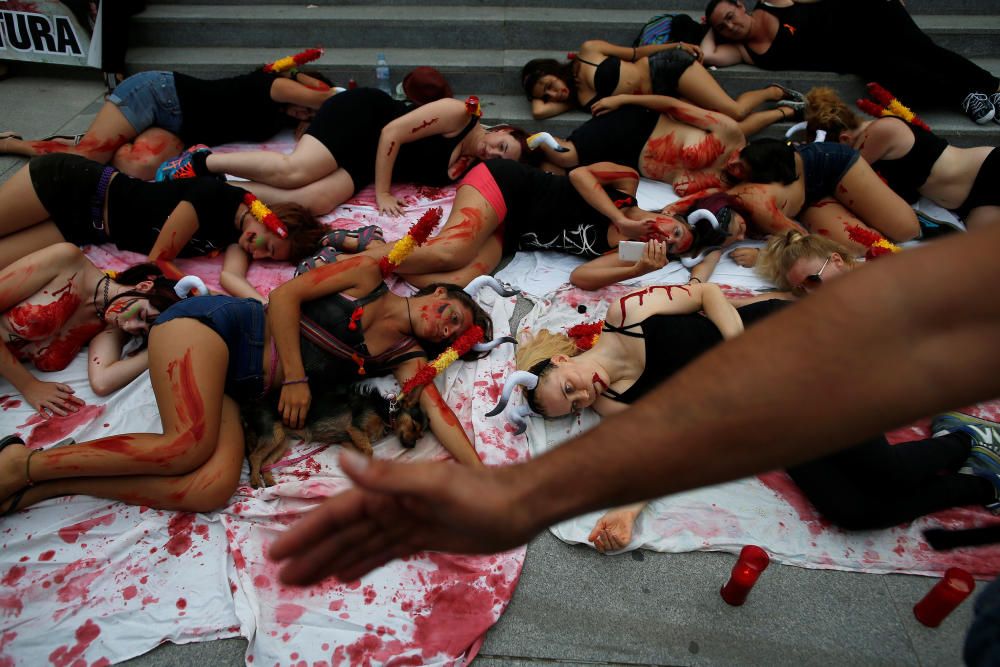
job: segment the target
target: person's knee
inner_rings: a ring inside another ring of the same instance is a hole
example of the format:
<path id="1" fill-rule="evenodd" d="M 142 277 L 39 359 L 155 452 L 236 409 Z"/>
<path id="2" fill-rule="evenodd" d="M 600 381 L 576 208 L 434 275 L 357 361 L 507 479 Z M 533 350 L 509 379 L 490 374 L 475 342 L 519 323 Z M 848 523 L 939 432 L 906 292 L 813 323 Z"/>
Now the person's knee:
<path id="1" fill-rule="evenodd" d="M 169 440 L 165 447 L 158 448 L 167 473 L 176 475 L 190 473 L 201 467 L 212 457 L 216 444 L 216 434 L 214 433 L 209 437 L 203 424 L 195 424 L 168 436 Z"/>
<path id="2" fill-rule="evenodd" d="M 239 483 L 239 468 L 235 466 L 233 470 L 224 471 L 220 474 L 218 468 L 206 468 L 193 474 L 190 483 L 186 485 L 188 491 L 179 501 L 180 506 L 176 509 L 191 512 L 211 512 L 225 508 L 236 491 Z"/>

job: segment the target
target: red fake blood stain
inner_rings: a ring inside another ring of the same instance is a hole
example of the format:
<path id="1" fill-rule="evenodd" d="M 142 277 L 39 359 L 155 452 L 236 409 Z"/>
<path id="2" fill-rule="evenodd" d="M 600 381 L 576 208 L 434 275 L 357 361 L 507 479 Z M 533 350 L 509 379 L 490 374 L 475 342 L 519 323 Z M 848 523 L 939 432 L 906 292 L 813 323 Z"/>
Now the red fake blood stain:
<path id="1" fill-rule="evenodd" d="M 689 196 L 713 188 L 722 187 L 722 183 L 721 178 L 718 172 L 706 171 L 692 172 L 694 171 L 685 171 L 674 179 L 672 184 L 676 193 L 681 196 Z"/>
<path id="2" fill-rule="evenodd" d="M 113 512 L 102 516 L 82 521 L 63 528 L 58 531 L 59 536 L 64 542 L 72 544 L 76 542 L 80 536 L 99 525 L 110 526 L 114 523 L 115 519 Z"/>
<path id="3" fill-rule="evenodd" d="M 411 129 L 411 135 L 419 131 L 436 123 L 439 119 L 436 117 L 427 121 L 423 121 L 420 125 L 415 127 Z"/>
<path id="4" fill-rule="evenodd" d="M 186 609 L 187 605 L 187 602 L 185 598 L 178 598 L 175 604 L 177 609 L 182 610 Z"/>
<path id="5" fill-rule="evenodd" d="M 75 667 L 77 659 L 80 658 L 94 640 L 100 635 L 100 628 L 92 620 L 87 619 L 84 624 L 76 630 L 75 635 L 77 642 L 72 648 L 66 646 L 62 646 L 53 651 L 49 656 L 50 662 L 56 667 Z"/>
<path id="6" fill-rule="evenodd" d="M 8 595 L 4 596 L 0 596 L 0 618 L 9 617 L 18 617 L 21 613 L 23 609 L 23 604 L 19 598 L 15 595 Z"/>
<path id="7" fill-rule="evenodd" d="M 457 417 L 440 394 L 435 385 L 429 383 L 423 391 L 429 396 L 438 410 L 441 416 L 447 425 L 459 427 L 459 423 Z"/>
<path id="8" fill-rule="evenodd" d="M 9 409 L 14 409 L 20 407 L 22 404 L 21 400 L 12 398 L 12 395 L 4 395 L 0 397 L 0 407 L 2 407 L 3 411 L 7 411 Z"/>
<path id="9" fill-rule="evenodd" d="M 132 585 L 125 588 L 122 592 L 123 597 L 126 601 L 134 598 L 137 594 L 137 586 Z"/>
<path id="10" fill-rule="evenodd" d="M 363 591 L 364 597 L 364 604 L 369 605 L 373 603 L 377 595 L 375 591 L 373 586 L 369 585 L 364 587 Z"/>
<path id="11" fill-rule="evenodd" d="M 599 375 L 599 374 L 595 372 L 592 379 L 592 383 L 600 385 L 604 390 L 608 390 L 608 386 Z"/>
<path id="12" fill-rule="evenodd" d="M 284 603 L 276 607 L 275 612 L 275 618 L 278 623 L 286 626 L 295 622 L 305 613 L 306 609 L 300 605 L 289 603 Z"/>
<path id="13" fill-rule="evenodd" d="M 24 566 L 14 565 L 0 581 L 0 584 L 13 587 L 23 577 L 26 572 L 26 568 Z"/>
<path id="14" fill-rule="evenodd" d="M 38 560 L 44 562 L 52 560 L 55 554 L 55 550 L 47 550 L 38 556 Z"/>
<path id="15" fill-rule="evenodd" d="M 392 141 L 387 151 L 386 156 L 391 156 L 392 153 L 395 147 L 396 143 L 395 141 Z"/>
<path id="16" fill-rule="evenodd" d="M 83 426 L 95 420 L 103 414 L 105 406 L 86 405 L 79 408 L 77 412 L 62 416 L 54 415 L 47 418 L 37 413 L 31 416 L 25 423 L 16 428 L 35 426 L 27 439 L 28 445 L 35 448 L 56 442 L 65 438 Z"/>
<path id="17" fill-rule="evenodd" d="M 801 519 L 807 526 L 811 535 L 815 536 L 821 534 L 825 528 L 831 525 L 829 521 L 821 517 L 786 473 L 778 471 L 758 476 L 759 481 L 792 507 Z"/>
<path id="18" fill-rule="evenodd" d="M 179 556 L 187 552 L 192 545 L 192 541 L 191 536 L 196 516 L 190 513 L 179 513 L 172 516 L 168 523 L 168 533 L 170 537 L 164 548 L 173 556 Z"/>
<path id="19" fill-rule="evenodd" d="M 651 294 L 657 289 L 661 289 L 665 291 L 668 299 L 672 301 L 672 289 L 678 289 L 682 290 L 690 296 L 690 291 L 687 287 L 679 285 L 670 285 L 666 286 L 652 286 L 644 290 L 628 294 L 620 298 L 621 317 L 623 322 L 626 320 L 626 303 L 630 298 L 637 297 L 640 308 L 643 304 L 643 299 L 646 294 Z"/>
<path id="20" fill-rule="evenodd" d="M 426 593 L 423 603 L 424 608 L 431 610 L 429 614 L 416 616 L 414 620 L 414 642 L 420 646 L 422 657 L 428 658 L 441 654 L 450 656 L 459 655 L 467 649 L 471 638 L 482 636 L 495 622 L 493 593 L 476 587 L 466 582 L 460 582 L 453 585 L 436 586 Z"/>

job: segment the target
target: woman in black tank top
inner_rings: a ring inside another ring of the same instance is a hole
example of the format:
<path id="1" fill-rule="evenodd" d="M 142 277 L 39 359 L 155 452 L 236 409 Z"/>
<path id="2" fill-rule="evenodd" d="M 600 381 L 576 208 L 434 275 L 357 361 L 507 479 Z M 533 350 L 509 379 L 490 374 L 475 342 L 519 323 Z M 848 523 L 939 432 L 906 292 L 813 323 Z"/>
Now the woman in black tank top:
<path id="1" fill-rule="evenodd" d="M 818 88 L 809 92 L 806 116 L 811 139 L 817 130 L 826 131 L 828 140 L 853 146 L 891 188 L 910 204 L 922 196 L 944 208 L 956 211 L 970 228 L 1000 221 L 997 208 L 1000 204 L 1000 149 L 989 146 L 962 148 L 952 146 L 931 131 L 892 116 L 863 121 L 830 88 Z"/>
<path id="2" fill-rule="evenodd" d="M 429 242 L 415 249 L 399 266 L 396 272 L 416 287 L 436 282 L 465 284 L 475 276 L 494 271 L 502 256 L 518 249 L 545 250 L 565 253 L 592 260 L 581 267 L 584 271 L 581 284 L 586 290 L 660 269 L 669 259 L 699 252 L 703 247 L 724 245 L 727 234 L 707 220 L 692 224 L 671 209 L 660 212 L 646 211 L 637 206 L 634 196 L 638 183 L 638 173 L 620 165 L 601 163 L 576 169 L 568 176 L 547 173 L 537 168 L 507 160 L 493 160 L 475 166 L 460 183 L 452 209 L 444 226 Z M 647 241 L 647 253 L 640 261 L 609 262 L 621 240 Z M 379 259 L 391 249 L 383 245 L 363 251 L 367 255 Z M 737 223 L 730 228 L 734 234 L 742 230 Z"/>
<path id="3" fill-rule="evenodd" d="M 354 381 L 357 377 L 305 377 L 300 350 L 300 308 L 303 302 L 342 294 L 361 303 L 366 295 L 377 293 L 384 277 L 377 263 L 362 257 L 302 275 L 273 291 L 268 311 L 257 301 L 217 295 L 188 298 L 159 314 L 149 333 L 149 367 L 163 432 L 114 435 L 43 452 L 15 444 L 3 447 L 4 471 L 0 476 L 0 514 L 21 510 L 50 497 L 83 494 L 162 509 L 197 512 L 215 511 L 227 505 L 239 481 L 245 446 L 237 401 L 249 402 L 280 390 L 279 409 L 286 424 L 299 428 L 310 404 L 309 380 L 319 383 Z M 377 357 L 403 339 L 418 342 L 407 350 L 430 351 L 432 345 L 445 347 L 474 325 L 481 327 L 486 341 L 492 337 L 492 322 L 470 295 L 454 285 L 439 285 L 406 299 L 384 292 L 337 322 L 326 322 L 330 329 L 360 331 L 361 352 Z M 419 404 L 429 417 L 431 429 L 454 458 L 467 465 L 482 465 L 458 419 L 431 383 L 419 393 Z M 423 367 L 412 355 L 396 355 L 388 366 L 402 385 Z M 480 358 L 489 350 L 471 351 L 464 358 Z"/>
<path id="4" fill-rule="evenodd" d="M 961 55 L 939 46 L 918 27 L 900 0 L 825 0 L 797 2 L 793 0 L 759 0 L 750 13 L 742 0 L 710 0 L 704 14 L 712 28 L 701 43 L 707 65 L 723 66 L 746 63 L 770 70 L 811 70 L 855 73 L 869 81 L 878 82 L 907 104 L 939 105 L 943 99 L 960 108 L 975 122 L 982 124 L 1000 117 L 1000 79 Z"/>
<path id="5" fill-rule="evenodd" d="M 603 416 L 626 410 L 629 404 L 706 350 L 724 340 L 740 334 L 745 326 L 779 307 L 775 301 L 749 302 L 738 310 L 729 302 L 716 284 L 699 284 L 651 286 L 610 301 L 602 332 L 593 347 L 581 352 L 576 342 L 565 335 L 543 331 L 518 346 L 517 367 L 537 377 L 537 385 L 525 394 L 531 410 L 548 418 L 558 417 L 590 407 Z M 627 546 L 635 518 L 646 503 L 616 509 L 604 516 L 589 538 L 599 550 L 615 550 Z M 513 386 L 509 381 L 505 386 L 501 402 L 490 416 L 502 410 Z M 511 420 L 523 423 L 523 410 Z"/>
<path id="6" fill-rule="evenodd" d="M 291 154 L 262 151 L 231 153 L 194 154 L 191 163 L 195 174 L 230 174 L 252 180 L 246 187 L 268 201 L 299 203 L 317 215 L 324 215 L 374 181 L 380 213 L 400 215 L 402 204 L 390 194 L 390 185 L 393 177 L 420 183 L 442 185 L 458 179 L 475 160 L 502 157 L 519 160 L 524 154 L 525 132 L 509 126 L 487 130 L 460 100 L 440 99 L 407 112 L 407 106 L 378 90 L 359 88 L 338 94 L 322 106 L 311 126 L 299 140 Z"/>
<path id="7" fill-rule="evenodd" d="M 531 103 L 533 118 L 544 119 L 577 109 L 592 111 L 593 104 L 606 97 L 618 94 L 650 94 L 682 97 L 701 107 L 720 112 L 736 120 L 742 120 L 764 102 L 800 98 L 798 94 L 775 85 L 742 93 L 734 101 L 701 63 L 702 54 L 698 46 L 681 42 L 633 47 L 618 46 L 602 40 L 587 40 L 571 62 L 560 63 L 552 59 L 538 59 L 527 62 L 522 69 L 522 85 Z"/>
<path id="8" fill-rule="evenodd" d="M 179 155 L 184 147 L 194 144 L 214 145 L 234 141 L 264 141 L 286 126 L 294 127 L 311 118 L 324 101 L 334 94 L 329 82 L 303 72 L 274 74 L 256 70 L 247 74 L 212 80 L 199 79 L 174 72 L 151 71 L 138 73 L 123 80 L 109 97 L 86 132 L 81 135 L 57 135 L 39 140 L 25 140 L 12 132 L 0 133 L 0 152 L 31 157 L 53 153 L 71 152 L 101 163 L 112 164 L 120 171 L 141 180 L 152 180 L 160 163 Z"/>

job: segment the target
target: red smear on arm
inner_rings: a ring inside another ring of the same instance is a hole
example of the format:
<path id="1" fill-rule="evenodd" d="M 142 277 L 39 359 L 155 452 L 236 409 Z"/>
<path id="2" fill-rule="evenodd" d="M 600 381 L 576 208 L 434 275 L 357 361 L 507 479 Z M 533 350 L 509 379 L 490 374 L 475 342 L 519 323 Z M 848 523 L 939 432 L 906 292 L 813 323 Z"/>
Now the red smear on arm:
<path id="1" fill-rule="evenodd" d="M 457 417 L 445 401 L 437 389 L 435 385 L 431 383 L 425 386 L 423 391 L 427 394 L 439 411 L 443 419 L 448 426 L 460 427 Z"/>
<path id="2" fill-rule="evenodd" d="M 392 141 L 387 151 L 386 156 L 390 156 L 392 153 L 395 147 L 396 143 L 395 141 Z"/>
<path id="3" fill-rule="evenodd" d="M 415 127 L 411 129 L 411 134 L 415 133 L 437 122 L 439 119 L 436 117 L 430 120 L 424 121 L 420 125 Z"/>

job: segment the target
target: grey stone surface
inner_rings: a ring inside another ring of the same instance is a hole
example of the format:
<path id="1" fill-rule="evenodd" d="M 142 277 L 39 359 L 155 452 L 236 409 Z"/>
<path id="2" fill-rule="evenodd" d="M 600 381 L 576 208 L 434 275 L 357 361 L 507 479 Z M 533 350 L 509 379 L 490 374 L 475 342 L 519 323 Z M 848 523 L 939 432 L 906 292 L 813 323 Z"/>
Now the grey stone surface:
<path id="1" fill-rule="evenodd" d="M 936 666 L 944 667 L 960 663 L 962 641 L 941 641 L 944 635 L 961 639 L 972 621 L 974 600 L 976 595 L 985 588 L 988 582 L 977 582 L 977 587 L 973 594 L 948 616 L 938 628 L 928 628 L 917 621 L 912 612 L 913 607 L 933 586 L 937 580 L 920 577 L 898 576 L 888 576 L 883 579 L 890 596 L 897 608 L 902 627 L 915 651 L 920 656 L 921 664 L 927 667 Z"/>
<path id="2" fill-rule="evenodd" d="M 246 664 L 244 658 L 248 642 L 240 637 L 206 642 L 178 645 L 170 643 L 165 643 L 138 657 L 117 664 L 126 667 L 189 667 L 193 665 L 201 665 L 205 667 L 235 667 Z"/>
<path id="3" fill-rule="evenodd" d="M 614 43 L 629 44 L 649 15 L 648 10 L 622 9 L 588 9 L 543 7 L 527 10 L 518 7 L 464 6 L 460 12 L 449 6 L 370 5 L 366 6 L 310 6 L 154 5 L 134 19 L 130 36 L 132 45 L 197 47 L 206 45 L 242 47 L 251 39 L 277 47 L 299 48 L 320 44 L 381 49 L 389 47 L 495 49 L 531 49 L 543 44 L 558 50 L 576 49 L 584 40 L 599 37 Z M 995 41 L 1000 32 L 1000 16 L 916 15 L 914 20 L 940 45 L 971 57 L 995 55 Z"/>

